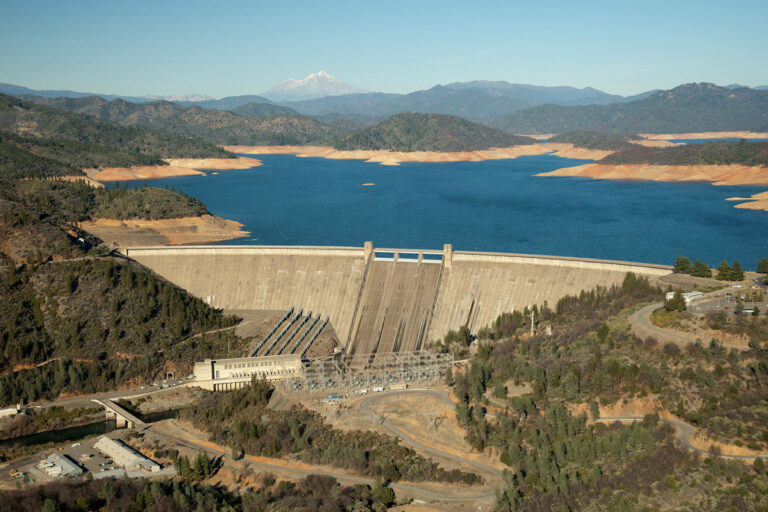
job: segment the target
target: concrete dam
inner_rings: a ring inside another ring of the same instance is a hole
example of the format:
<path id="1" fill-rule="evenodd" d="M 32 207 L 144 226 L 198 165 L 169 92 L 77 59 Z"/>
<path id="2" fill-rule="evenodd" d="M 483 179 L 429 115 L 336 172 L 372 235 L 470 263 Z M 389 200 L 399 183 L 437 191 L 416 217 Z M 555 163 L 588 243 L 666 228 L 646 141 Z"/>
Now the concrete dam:
<path id="1" fill-rule="evenodd" d="M 466 324 L 474 334 L 480 328 L 491 324 L 499 314 L 547 302 L 552 306 L 563 296 L 602 286 L 621 283 L 627 272 L 654 278 L 671 273 L 669 266 L 601 260 L 530 255 L 455 251 L 447 244 L 442 251 L 394 249 L 377 249 L 368 241 L 362 248 L 332 247 L 211 246 L 145 247 L 123 249 L 123 253 L 216 308 L 244 310 L 287 310 L 294 308 L 326 315 L 347 352 L 354 357 L 374 358 L 378 354 L 418 350 L 443 337 L 450 330 Z"/>

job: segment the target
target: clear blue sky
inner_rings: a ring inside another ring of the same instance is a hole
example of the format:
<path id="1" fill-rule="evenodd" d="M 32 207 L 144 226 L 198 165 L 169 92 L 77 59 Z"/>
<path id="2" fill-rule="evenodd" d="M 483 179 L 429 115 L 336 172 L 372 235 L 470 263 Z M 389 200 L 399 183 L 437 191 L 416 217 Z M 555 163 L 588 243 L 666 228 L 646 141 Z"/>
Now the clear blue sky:
<path id="1" fill-rule="evenodd" d="M 128 95 L 198 93 L 216 97 L 263 92 L 278 82 L 324 70 L 353 85 L 370 90 L 405 93 L 443 83 L 481 79 L 545 85 L 592 86 L 612 93 L 629 94 L 698 80 L 722 84 L 768 85 L 768 0 L 712 1 L 708 0 L 622 1 L 478 1 L 371 1 L 283 0 L 259 1 L 67 1 L 3 0 L 0 10 L 0 81 L 40 89 L 64 89 Z"/>

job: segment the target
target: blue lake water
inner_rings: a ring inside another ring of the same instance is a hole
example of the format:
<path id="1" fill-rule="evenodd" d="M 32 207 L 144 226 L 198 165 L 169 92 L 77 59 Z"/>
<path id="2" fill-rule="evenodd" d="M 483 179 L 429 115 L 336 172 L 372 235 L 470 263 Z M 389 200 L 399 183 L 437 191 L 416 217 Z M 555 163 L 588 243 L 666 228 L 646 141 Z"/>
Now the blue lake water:
<path id="1" fill-rule="evenodd" d="M 746 196 L 765 191 L 765 187 L 723 187 L 702 183 L 664 183 L 596 180 L 581 178 L 534 177 L 537 173 L 586 162 L 547 155 L 495 161 L 446 163 L 407 163 L 392 167 L 358 161 L 342 161 L 281 155 L 259 155 L 262 167 L 150 181 L 151 186 L 172 186 L 202 200 L 213 214 L 242 222 L 252 235 L 226 244 L 361 246 L 368 239 L 379 247 L 421 248 L 440 249 L 444 243 L 452 243 L 455 249 L 561 255 L 672 264 L 679 253 L 716 266 L 721 260 L 739 260 L 744 268 L 754 269 L 759 258 L 768 255 L 768 212 L 735 209 L 725 197 Z"/>

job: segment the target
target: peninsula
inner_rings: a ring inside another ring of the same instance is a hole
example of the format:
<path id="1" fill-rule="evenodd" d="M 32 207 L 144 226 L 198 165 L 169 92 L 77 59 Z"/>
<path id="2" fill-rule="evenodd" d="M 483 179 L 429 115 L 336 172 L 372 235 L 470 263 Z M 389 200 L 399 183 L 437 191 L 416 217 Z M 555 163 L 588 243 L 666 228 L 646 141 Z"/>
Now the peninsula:
<path id="1" fill-rule="evenodd" d="M 742 142 L 712 142 L 664 148 L 647 147 L 630 144 L 626 148 L 606 156 L 595 163 L 558 169 L 554 171 L 537 174 L 537 176 L 585 177 L 596 179 L 683 182 L 705 181 L 717 185 L 768 185 L 768 142 Z M 749 201 L 734 205 L 739 208 L 768 210 L 768 202 L 763 194 L 758 194 L 750 198 L 729 197 L 730 201 Z"/>
<path id="2" fill-rule="evenodd" d="M 83 169 L 87 176 L 97 181 L 104 182 L 153 179 L 204 174 L 203 170 L 240 170 L 260 166 L 261 162 L 257 159 L 245 157 L 234 158 L 166 159 L 167 165 L 134 166 L 126 167 L 108 167 L 88 169 Z"/>

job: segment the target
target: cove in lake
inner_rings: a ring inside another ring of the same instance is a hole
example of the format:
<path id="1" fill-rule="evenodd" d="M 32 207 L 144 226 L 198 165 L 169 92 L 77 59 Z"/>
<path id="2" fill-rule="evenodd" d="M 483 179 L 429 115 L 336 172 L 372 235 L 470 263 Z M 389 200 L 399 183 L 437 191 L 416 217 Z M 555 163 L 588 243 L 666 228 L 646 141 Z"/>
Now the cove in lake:
<path id="1" fill-rule="evenodd" d="M 171 186 L 203 201 L 213 214 L 243 223 L 252 236 L 224 244 L 360 246 L 369 239 L 378 247 L 441 249 L 444 243 L 453 243 L 454 249 L 542 254 L 672 264 L 679 253 L 715 266 L 722 260 L 739 260 L 744 268 L 754 269 L 759 258 L 768 255 L 765 235 L 768 225 L 768 212 L 735 209 L 726 197 L 746 197 L 766 190 L 761 186 L 716 186 L 706 183 L 672 183 L 596 180 L 585 178 L 535 177 L 537 173 L 589 162 L 545 155 L 479 162 L 431 163 L 406 163 L 393 167 L 353 160 L 332 160 L 281 155 L 257 155 L 264 165 L 246 170 L 153 180 L 151 186 Z"/>

